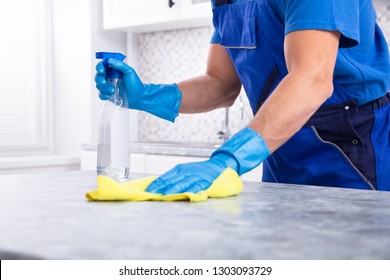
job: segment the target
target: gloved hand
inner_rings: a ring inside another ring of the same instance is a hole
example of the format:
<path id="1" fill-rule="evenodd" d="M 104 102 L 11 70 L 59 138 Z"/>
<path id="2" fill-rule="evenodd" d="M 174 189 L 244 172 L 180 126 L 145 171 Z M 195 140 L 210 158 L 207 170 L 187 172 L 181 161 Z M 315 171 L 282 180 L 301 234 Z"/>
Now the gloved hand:
<path id="1" fill-rule="evenodd" d="M 254 130 L 250 128 L 244 128 L 235 135 L 212 154 L 209 160 L 201 162 L 188 163 L 184 164 L 180 164 L 155 180 L 146 190 L 147 192 L 158 193 L 165 195 L 188 192 L 197 193 L 210 187 L 212 183 L 225 169 L 229 167 L 236 171 L 239 176 L 253 169 L 266 159 L 271 154 L 264 139 Z"/>
<path id="2" fill-rule="evenodd" d="M 158 117 L 174 122 L 174 120 L 177 116 L 180 105 L 182 94 L 180 90 L 176 84 L 165 85 L 161 84 L 143 84 L 134 69 L 125 63 L 110 57 L 107 61 L 108 66 L 123 73 L 123 80 L 129 108 L 148 112 Z M 106 101 L 114 92 L 114 88 L 107 82 L 106 73 L 108 71 L 101 60 L 96 66 L 96 70 L 97 72 L 95 76 L 96 87 L 99 91 L 99 98 Z"/>

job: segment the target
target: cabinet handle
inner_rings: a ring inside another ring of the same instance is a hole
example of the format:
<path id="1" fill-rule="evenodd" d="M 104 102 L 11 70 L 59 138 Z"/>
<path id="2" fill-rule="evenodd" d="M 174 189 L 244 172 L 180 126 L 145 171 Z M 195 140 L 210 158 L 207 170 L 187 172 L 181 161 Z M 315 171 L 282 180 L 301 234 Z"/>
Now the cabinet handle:
<path id="1" fill-rule="evenodd" d="M 172 6 L 175 5 L 175 1 L 174 3 L 173 0 L 169 0 L 168 3 L 169 8 L 170 8 L 174 7 Z"/>

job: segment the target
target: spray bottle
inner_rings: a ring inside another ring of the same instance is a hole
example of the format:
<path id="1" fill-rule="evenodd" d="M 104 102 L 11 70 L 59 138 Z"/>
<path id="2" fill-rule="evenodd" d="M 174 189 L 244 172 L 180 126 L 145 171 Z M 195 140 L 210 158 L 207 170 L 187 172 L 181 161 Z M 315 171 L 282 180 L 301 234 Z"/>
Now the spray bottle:
<path id="1" fill-rule="evenodd" d="M 119 71 L 108 67 L 107 62 L 108 58 L 113 58 L 123 61 L 125 56 L 119 53 L 97 52 L 96 59 L 103 59 L 103 63 L 106 67 L 106 74 L 107 80 L 113 87 L 115 91 L 105 103 L 100 114 L 97 159 L 97 174 L 107 176 L 118 181 L 123 181 L 127 180 L 129 176 L 130 160 L 130 146 L 129 123 L 129 115 L 128 104 L 126 96 L 125 89 L 123 82 L 123 74 Z"/>

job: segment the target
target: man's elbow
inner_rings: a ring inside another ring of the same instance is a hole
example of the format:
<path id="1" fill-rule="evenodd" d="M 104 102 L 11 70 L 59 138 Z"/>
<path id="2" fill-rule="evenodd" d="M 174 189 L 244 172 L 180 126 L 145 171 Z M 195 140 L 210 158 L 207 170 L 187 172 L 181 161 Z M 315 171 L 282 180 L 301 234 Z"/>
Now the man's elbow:
<path id="1" fill-rule="evenodd" d="M 294 76 L 298 78 L 302 83 L 302 85 L 306 85 L 311 92 L 315 93 L 315 97 L 316 96 L 325 101 L 332 96 L 334 90 L 333 77 L 333 71 L 332 74 L 330 72 L 320 68 L 316 69 L 312 68 L 309 70 L 305 69 L 300 71 L 294 71 Z"/>
<path id="2" fill-rule="evenodd" d="M 239 95 L 241 90 L 241 84 L 236 84 L 231 86 L 226 97 L 225 103 L 226 107 L 232 107 L 235 102 L 235 101 Z"/>
<path id="3" fill-rule="evenodd" d="M 334 78 L 324 77 L 326 78 L 320 77 L 314 81 L 314 90 L 321 96 L 323 100 L 326 100 L 332 96 L 334 90 L 333 79 Z"/>

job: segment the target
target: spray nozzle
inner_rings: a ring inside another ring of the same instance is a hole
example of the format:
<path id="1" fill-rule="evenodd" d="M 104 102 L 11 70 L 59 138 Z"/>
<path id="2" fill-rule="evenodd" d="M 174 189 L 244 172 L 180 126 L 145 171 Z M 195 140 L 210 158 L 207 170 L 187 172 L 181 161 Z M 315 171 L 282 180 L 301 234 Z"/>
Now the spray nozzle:
<path id="1" fill-rule="evenodd" d="M 96 57 L 97 59 L 101 59 L 103 60 L 103 64 L 107 69 L 107 77 L 112 78 L 121 78 L 123 75 L 120 71 L 113 69 L 112 68 L 108 66 L 107 60 L 110 58 L 113 58 L 117 60 L 123 61 L 126 57 L 126 56 L 120 53 L 106 52 L 96 52 Z"/>

